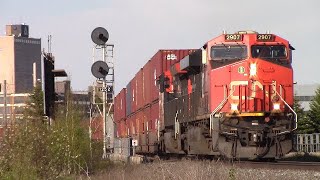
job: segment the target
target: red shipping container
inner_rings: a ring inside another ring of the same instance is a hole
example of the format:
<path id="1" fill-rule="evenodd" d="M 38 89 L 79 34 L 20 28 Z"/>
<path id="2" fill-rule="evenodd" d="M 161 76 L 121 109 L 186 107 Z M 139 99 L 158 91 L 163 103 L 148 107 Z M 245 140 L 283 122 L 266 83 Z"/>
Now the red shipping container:
<path id="1" fill-rule="evenodd" d="M 141 144 L 141 136 L 142 132 L 143 128 L 142 130 L 143 115 L 142 111 L 140 111 L 136 113 L 135 116 L 135 120 L 134 118 L 135 124 L 135 129 L 136 133 L 134 137 L 135 138 L 138 140 L 138 144 Z"/>
<path id="2" fill-rule="evenodd" d="M 144 118 L 145 130 L 146 132 L 151 130 L 151 124 L 152 126 L 151 119 L 151 110 L 150 106 L 148 107 L 147 107 L 143 110 Z"/>
<path id="3" fill-rule="evenodd" d="M 159 107 L 159 103 L 156 103 L 152 105 L 151 108 L 150 118 L 151 120 L 150 131 L 155 132 L 156 132 L 158 128 L 158 124 L 159 125 L 161 124 L 160 119 Z"/>
<path id="4" fill-rule="evenodd" d="M 115 122 L 119 122 L 120 118 L 119 117 L 119 110 L 117 109 L 119 109 L 118 105 L 119 106 L 118 100 L 119 102 L 118 98 L 119 100 L 119 95 L 120 93 L 116 95 L 114 99 L 114 120 Z"/>
<path id="5" fill-rule="evenodd" d="M 135 77 L 136 81 L 136 101 L 137 101 L 136 103 L 137 107 L 136 105 L 136 110 L 137 110 L 141 109 L 144 105 L 145 101 L 144 97 L 144 93 L 143 82 L 144 84 L 143 77 L 143 69 L 142 67 L 138 73 L 137 73 Z"/>
<path id="6" fill-rule="evenodd" d="M 127 126 L 129 129 L 129 135 L 132 137 L 137 134 L 136 123 L 136 116 L 135 114 L 130 116 L 127 118 Z"/>
<path id="7" fill-rule="evenodd" d="M 121 118 L 121 104 L 122 106 L 121 101 L 122 96 L 121 93 L 122 91 L 126 89 L 122 89 L 114 98 L 114 121 L 116 122 L 120 122 Z"/>
<path id="8" fill-rule="evenodd" d="M 177 62 L 178 62 L 186 56 L 195 51 L 195 49 L 185 49 L 181 50 L 159 50 L 151 59 L 151 86 L 150 91 L 151 89 L 151 101 L 154 101 L 158 99 L 159 93 L 159 89 L 157 85 L 156 81 L 161 74 L 167 70 L 170 69 L 171 66 Z"/>
<path id="9" fill-rule="evenodd" d="M 132 90 L 131 83 L 132 85 L 132 80 L 131 80 L 126 87 L 125 96 L 126 96 L 125 100 L 126 98 L 126 117 L 130 115 L 132 112 Z"/>
<path id="10" fill-rule="evenodd" d="M 125 121 L 126 127 L 126 132 L 127 136 L 131 136 L 132 135 L 131 126 L 131 118 L 129 117 L 127 117 Z"/>
<path id="11" fill-rule="evenodd" d="M 126 120 L 123 120 L 123 137 L 128 137 L 127 131 L 128 133 L 127 126 Z"/>
<path id="12" fill-rule="evenodd" d="M 126 94 L 125 94 L 126 89 L 124 87 L 124 90 L 123 88 L 115 98 L 114 111 L 114 116 L 115 122 L 119 122 L 120 120 L 125 118 L 126 110 L 126 96 L 125 98 Z"/>
<path id="13" fill-rule="evenodd" d="M 119 137 L 123 137 L 121 138 L 126 137 L 126 130 L 127 132 L 125 122 L 126 121 L 122 120 L 121 119 L 120 124 Z"/>
<path id="14" fill-rule="evenodd" d="M 127 117 L 126 121 L 127 131 L 128 136 L 132 136 L 132 132 L 131 125 L 132 127 L 131 121 L 131 117 Z"/>
<path id="15" fill-rule="evenodd" d="M 118 100 L 119 106 L 118 105 L 119 110 L 118 108 L 119 112 L 119 118 L 121 119 L 125 119 L 126 111 L 126 90 L 125 88 L 121 90 L 119 95 L 120 95 Z"/>
<path id="16" fill-rule="evenodd" d="M 121 121 L 117 121 L 119 122 L 115 122 L 116 131 L 116 135 L 114 136 L 119 137 L 120 137 L 121 133 L 121 123 L 120 125 Z"/>
<path id="17" fill-rule="evenodd" d="M 131 113 L 134 113 L 137 109 L 137 83 L 136 78 L 137 80 L 136 75 L 131 81 L 130 85 L 131 85 L 132 100 L 131 103 Z"/>
<path id="18" fill-rule="evenodd" d="M 143 93 L 144 101 L 143 106 L 147 106 L 146 105 L 151 103 L 151 88 L 150 90 L 151 86 L 152 82 L 151 82 L 152 77 L 151 72 L 151 62 L 150 60 L 144 65 L 143 70 Z"/>
<path id="19" fill-rule="evenodd" d="M 136 120 L 136 127 L 137 133 L 141 134 L 141 132 L 142 134 L 144 130 L 143 127 L 144 123 L 143 116 L 143 111 L 139 111 L 138 113 L 137 111 L 135 122 Z"/>

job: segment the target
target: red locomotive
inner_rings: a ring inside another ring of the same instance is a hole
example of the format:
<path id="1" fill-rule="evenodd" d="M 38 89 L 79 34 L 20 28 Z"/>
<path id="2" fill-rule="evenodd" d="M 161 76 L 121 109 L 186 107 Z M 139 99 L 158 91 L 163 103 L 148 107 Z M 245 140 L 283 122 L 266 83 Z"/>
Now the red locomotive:
<path id="1" fill-rule="evenodd" d="M 250 31 L 241 31 L 234 34 L 223 34 L 207 42 L 201 49 L 191 50 L 160 51 L 142 68 L 128 85 L 116 98 L 115 105 L 115 119 L 118 125 L 117 131 L 119 137 L 131 137 L 139 141 L 135 151 L 142 153 L 169 153 L 195 155 L 222 155 L 229 158 L 247 158 L 251 159 L 272 158 L 280 158 L 285 154 L 292 150 L 293 138 L 293 133 L 297 127 L 296 113 L 292 110 L 293 100 L 293 87 L 292 52 L 293 48 L 288 41 L 274 34 L 261 34 Z"/>

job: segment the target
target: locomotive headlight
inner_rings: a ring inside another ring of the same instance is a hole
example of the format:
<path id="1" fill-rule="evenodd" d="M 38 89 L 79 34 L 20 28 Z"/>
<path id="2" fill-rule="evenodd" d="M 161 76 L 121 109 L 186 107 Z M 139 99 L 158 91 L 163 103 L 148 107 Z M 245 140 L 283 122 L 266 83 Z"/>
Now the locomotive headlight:
<path id="1" fill-rule="evenodd" d="M 231 103 L 231 110 L 233 111 L 237 111 L 238 109 L 238 104 L 234 103 Z"/>
<path id="2" fill-rule="evenodd" d="M 251 63 L 250 66 L 250 76 L 256 76 L 257 70 L 257 68 L 256 63 Z"/>
<path id="3" fill-rule="evenodd" d="M 276 110 L 280 110 L 280 103 L 274 103 L 273 105 L 273 109 Z"/>

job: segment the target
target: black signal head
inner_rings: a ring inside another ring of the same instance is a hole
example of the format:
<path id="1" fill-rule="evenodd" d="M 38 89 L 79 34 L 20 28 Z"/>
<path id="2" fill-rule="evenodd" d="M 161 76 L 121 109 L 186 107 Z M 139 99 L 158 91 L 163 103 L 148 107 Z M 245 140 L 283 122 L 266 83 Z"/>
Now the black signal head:
<path id="1" fill-rule="evenodd" d="M 106 63 L 103 61 L 97 61 L 92 65 L 91 70 L 91 71 L 94 77 L 95 76 L 97 78 L 105 78 L 107 75 L 109 71 L 109 67 L 108 67 L 107 63 Z"/>
<path id="2" fill-rule="evenodd" d="M 107 42 L 109 38 L 109 34 L 107 30 L 105 28 L 101 27 L 98 27 L 94 29 L 91 34 L 91 38 L 94 43 L 98 45 L 103 45 Z"/>

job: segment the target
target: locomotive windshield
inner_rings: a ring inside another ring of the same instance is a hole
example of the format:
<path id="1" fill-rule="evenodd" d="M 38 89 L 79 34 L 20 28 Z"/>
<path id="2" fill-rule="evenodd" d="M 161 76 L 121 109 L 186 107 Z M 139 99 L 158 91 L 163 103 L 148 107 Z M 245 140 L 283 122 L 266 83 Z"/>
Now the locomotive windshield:
<path id="1" fill-rule="evenodd" d="M 229 45 L 222 44 L 222 45 L 211 46 L 211 59 L 214 60 L 238 60 L 245 59 L 247 56 L 247 47 L 244 45 Z"/>
<path id="2" fill-rule="evenodd" d="M 258 58 L 270 60 L 276 60 L 283 59 L 287 57 L 287 53 L 286 48 L 284 45 L 255 45 L 251 48 L 252 50 L 251 55 L 252 53 L 252 58 Z"/>

